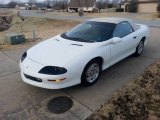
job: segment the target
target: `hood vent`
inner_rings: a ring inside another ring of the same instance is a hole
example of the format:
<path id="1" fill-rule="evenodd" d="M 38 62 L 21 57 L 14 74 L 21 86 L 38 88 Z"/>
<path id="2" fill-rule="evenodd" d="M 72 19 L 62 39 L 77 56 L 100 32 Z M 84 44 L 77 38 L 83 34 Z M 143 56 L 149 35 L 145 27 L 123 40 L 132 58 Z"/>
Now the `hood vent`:
<path id="1" fill-rule="evenodd" d="M 84 45 L 78 44 L 70 44 L 73 45 L 78 46 L 82 46 Z"/>

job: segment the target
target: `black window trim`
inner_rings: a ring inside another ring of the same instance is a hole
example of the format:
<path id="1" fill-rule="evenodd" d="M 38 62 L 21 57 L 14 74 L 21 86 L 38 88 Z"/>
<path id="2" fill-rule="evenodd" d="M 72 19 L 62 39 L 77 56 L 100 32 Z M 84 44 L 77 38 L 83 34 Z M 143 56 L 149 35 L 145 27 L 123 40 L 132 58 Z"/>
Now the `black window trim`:
<path id="1" fill-rule="evenodd" d="M 118 25 L 124 22 L 128 23 L 132 29 L 132 32 L 130 34 L 132 33 L 135 32 L 135 31 L 131 25 L 128 21 L 123 21 L 117 24 L 113 33 L 115 32 L 117 25 Z M 127 37 L 125 36 L 130 35 L 128 34 L 123 37 L 121 38 Z M 114 38 L 113 34 L 112 35 Z"/>

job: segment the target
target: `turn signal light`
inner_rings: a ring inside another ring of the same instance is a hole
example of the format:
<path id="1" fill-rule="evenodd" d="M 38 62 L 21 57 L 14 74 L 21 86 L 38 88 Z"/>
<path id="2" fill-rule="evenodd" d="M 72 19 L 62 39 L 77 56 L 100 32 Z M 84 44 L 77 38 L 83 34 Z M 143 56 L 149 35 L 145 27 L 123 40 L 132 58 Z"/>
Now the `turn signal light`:
<path id="1" fill-rule="evenodd" d="M 60 82 L 66 79 L 67 78 L 60 78 L 62 79 L 50 80 L 47 81 L 51 82 Z"/>

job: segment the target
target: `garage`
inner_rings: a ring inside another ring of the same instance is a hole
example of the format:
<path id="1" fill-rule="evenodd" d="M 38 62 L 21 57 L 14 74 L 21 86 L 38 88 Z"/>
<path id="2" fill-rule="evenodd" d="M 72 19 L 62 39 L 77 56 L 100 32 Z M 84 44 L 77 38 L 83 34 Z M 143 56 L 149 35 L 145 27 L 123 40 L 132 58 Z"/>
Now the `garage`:
<path id="1" fill-rule="evenodd" d="M 140 13 L 153 13 L 157 12 L 156 7 L 157 9 L 157 3 L 155 2 L 139 2 L 138 11 Z"/>
<path id="2" fill-rule="evenodd" d="M 145 0 L 139 0 L 138 3 L 138 12 L 141 13 L 156 13 L 157 11 L 157 6 L 158 4 L 156 0 L 151 0 L 153 1 L 149 0 L 151 1 L 147 0 L 149 1 Z M 123 2 L 125 3 L 120 7 L 124 9 L 124 12 L 128 12 L 128 8 L 130 3 L 130 1 L 125 1 L 127 2 Z"/>

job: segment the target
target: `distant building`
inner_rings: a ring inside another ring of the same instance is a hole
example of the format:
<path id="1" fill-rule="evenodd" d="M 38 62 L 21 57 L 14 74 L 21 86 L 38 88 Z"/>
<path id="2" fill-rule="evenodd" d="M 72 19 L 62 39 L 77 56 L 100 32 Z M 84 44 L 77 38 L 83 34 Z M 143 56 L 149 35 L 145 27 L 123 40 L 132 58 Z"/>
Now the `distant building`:
<path id="1" fill-rule="evenodd" d="M 32 5 L 27 3 L 20 3 L 22 4 L 17 4 L 15 8 L 22 10 L 35 10 L 39 8 L 35 5 L 33 3 Z"/>
<path id="2" fill-rule="evenodd" d="M 27 10 L 31 10 L 31 5 L 30 5 L 26 3 L 25 6 L 26 11 Z"/>
<path id="3" fill-rule="evenodd" d="M 15 8 L 21 10 L 25 10 L 26 9 L 26 5 L 22 3 L 20 3 L 16 5 Z"/>
<path id="4" fill-rule="evenodd" d="M 157 0 L 139 0 L 138 3 L 138 12 L 141 13 L 153 13 L 157 12 L 157 7 L 158 3 L 157 5 Z M 128 8 L 130 3 L 130 0 L 129 0 L 125 2 L 124 3 L 121 7 L 122 8 L 124 8 L 124 12 L 128 12 Z"/>
<path id="5" fill-rule="evenodd" d="M 70 0 L 68 7 L 68 11 L 70 12 L 74 12 L 72 11 L 77 12 L 81 9 L 83 9 L 83 11 L 88 12 L 92 12 L 96 7 L 96 0 Z"/>

